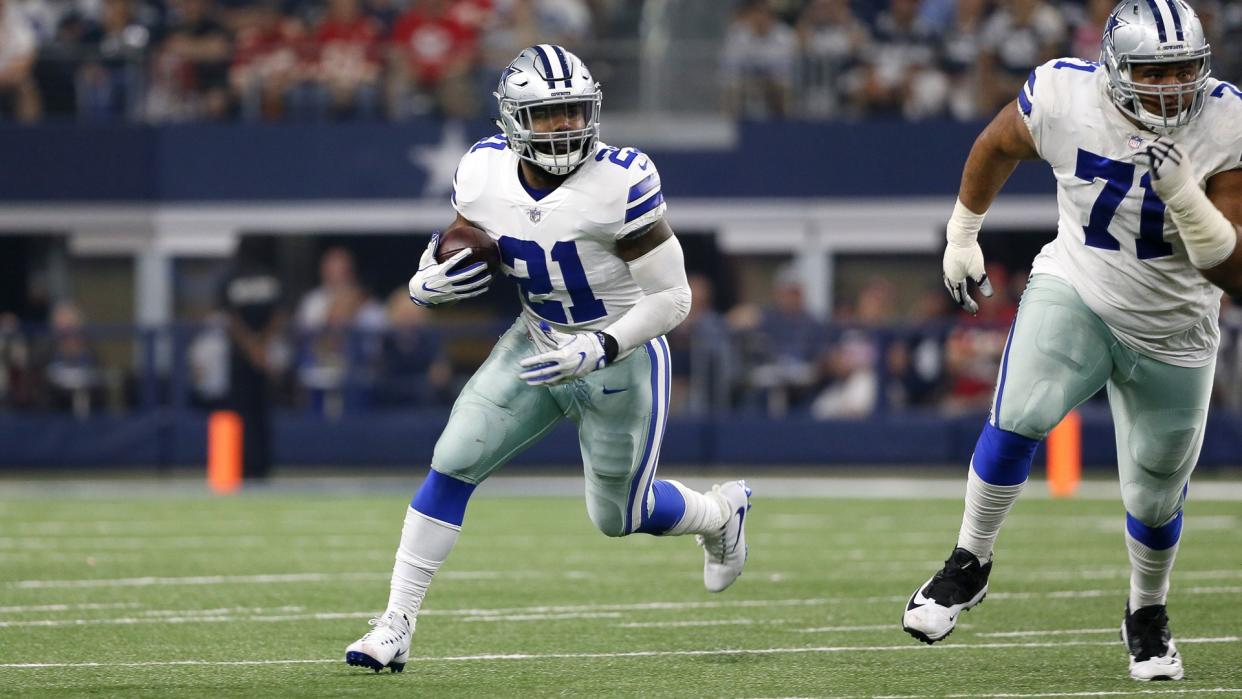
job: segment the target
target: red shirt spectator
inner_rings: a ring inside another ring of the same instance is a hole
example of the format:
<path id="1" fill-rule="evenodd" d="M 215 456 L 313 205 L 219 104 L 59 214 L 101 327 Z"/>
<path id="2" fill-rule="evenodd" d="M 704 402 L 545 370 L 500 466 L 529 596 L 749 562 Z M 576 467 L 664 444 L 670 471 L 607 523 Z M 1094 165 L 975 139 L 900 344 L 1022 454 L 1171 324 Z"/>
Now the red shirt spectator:
<path id="1" fill-rule="evenodd" d="M 415 3 L 410 11 L 398 19 L 394 27 L 391 39 L 394 48 L 416 82 L 425 85 L 438 83 L 444 76 L 460 72 L 472 62 L 477 35 L 476 28 L 463 23 L 457 17 L 464 9 L 447 0 L 422 0 Z"/>

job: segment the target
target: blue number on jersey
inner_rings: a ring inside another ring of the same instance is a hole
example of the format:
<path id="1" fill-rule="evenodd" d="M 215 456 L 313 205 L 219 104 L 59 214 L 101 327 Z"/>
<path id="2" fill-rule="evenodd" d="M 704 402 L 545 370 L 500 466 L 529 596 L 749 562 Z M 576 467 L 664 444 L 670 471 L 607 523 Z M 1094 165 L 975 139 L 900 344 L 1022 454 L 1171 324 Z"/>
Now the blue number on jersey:
<path id="1" fill-rule="evenodd" d="M 509 268 L 516 270 L 516 260 L 525 261 L 527 277 L 515 276 L 527 305 L 539 316 L 550 321 L 565 324 L 569 322 L 563 304 L 555 300 L 532 301 L 530 296 L 551 294 L 553 290 L 545 251 L 537 242 L 528 240 L 521 240 L 507 236 L 501 236 L 498 243 L 502 259 Z M 572 302 L 568 310 L 573 323 L 586 323 L 607 315 L 604 304 L 594 296 L 574 241 L 559 241 L 552 247 L 551 258 L 560 266 L 566 289 Z"/>
<path id="2" fill-rule="evenodd" d="M 1062 69 L 1067 68 L 1088 73 L 1093 72 L 1100 66 L 1095 62 L 1082 60 L 1082 61 L 1074 60 L 1076 61 L 1059 60 L 1053 65 L 1054 69 Z"/>
<path id="3" fill-rule="evenodd" d="M 602 150 L 594 156 L 597 161 L 602 161 L 606 156 L 613 163 L 628 170 L 640 152 L 638 150 L 631 148 L 624 149 L 625 156 L 621 156 L 622 149 L 614 147 L 609 147 Z"/>
<path id="4" fill-rule="evenodd" d="M 1222 98 L 1226 90 L 1230 92 L 1235 96 L 1242 99 L 1242 92 L 1237 87 L 1230 83 L 1222 81 L 1211 94 L 1212 97 Z"/>
<path id="5" fill-rule="evenodd" d="M 1114 160 L 1079 148 L 1075 176 L 1092 184 L 1096 178 L 1105 179 L 1105 184 L 1092 208 L 1088 222 L 1084 229 L 1084 243 L 1089 246 L 1109 250 L 1120 250 L 1120 243 L 1108 230 L 1118 208 L 1133 185 L 1135 168 L 1134 164 Z M 1163 239 L 1165 206 L 1151 186 L 1149 174 L 1145 174 L 1139 179 L 1144 192 L 1141 208 L 1139 238 L 1136 242 L 1137 258 L 1145 260 L 1173 255 L 1173 246 Z"/>

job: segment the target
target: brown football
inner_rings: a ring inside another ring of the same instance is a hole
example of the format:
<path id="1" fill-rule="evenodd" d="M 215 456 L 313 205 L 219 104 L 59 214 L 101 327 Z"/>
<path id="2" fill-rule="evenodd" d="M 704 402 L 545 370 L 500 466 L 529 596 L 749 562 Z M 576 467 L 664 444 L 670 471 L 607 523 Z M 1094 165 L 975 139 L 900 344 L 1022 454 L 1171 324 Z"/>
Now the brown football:
<path id="1" fill-rule="evenodd" d="M 499 252 L 496 244 L 487 233 L 480 229 L 460 224 L 442 232 L 436 256 L 437 261 L 442 263 L 453 257 L 462 249 L 470 249 L 472 254 L 455 267 L 464 268 L 478 262 L 484 262 L 493 273 L 499 270 Z"/>

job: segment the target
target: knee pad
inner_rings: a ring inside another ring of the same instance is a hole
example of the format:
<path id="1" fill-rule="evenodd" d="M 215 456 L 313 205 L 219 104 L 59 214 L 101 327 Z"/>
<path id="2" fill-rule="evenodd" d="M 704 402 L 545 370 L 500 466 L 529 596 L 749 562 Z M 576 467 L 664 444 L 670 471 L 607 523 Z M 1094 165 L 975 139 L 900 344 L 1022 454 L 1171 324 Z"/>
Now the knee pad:
<path id="1" fill-rule="evenodd" d="M 604 486 L 625 483 L 628 497 L 628 488 L 631 470 L 639 455 L 635 453 L 636 441 L 635 436 L 627 432 L 597 432 L 589 436 L 589 440 L 584 446 L 590 471 Z"/>
<path id="2" fill-rule="evenodd" d="M 609 537 L 620 537 L 628 535 L 625 524 L 625 512 L 624 499 L 619 504 L 608 498 L 593 493 L 588 496 L 587 504 L 588 514 L 592 522 L 600 532 Z"/>
<path id="3" fill-rule="evenodd" d="M 480 471 L 501 447 L 504 437 L 510 430 L 514 417 L 503 409 L 486 401 L 476 399 L 465 401 L 456 406 L 433 451 L 432 466 L 439 472 L 458 479 L 477 483 L 480 479 Z"/>
<path id="4" fill-rule="evenodd" d="M 1200 409 L 1173 409 L 1169 410 L 1148 410 L 1137 414 L 1128 436 L 1128 447 L 1133 464 L 1144 474 L 1157 480 L 1166 480 L 1192 461 L 1192 452 L 1198 444 L 1199 432 L 1204 422 L 1204 411 Z"/>

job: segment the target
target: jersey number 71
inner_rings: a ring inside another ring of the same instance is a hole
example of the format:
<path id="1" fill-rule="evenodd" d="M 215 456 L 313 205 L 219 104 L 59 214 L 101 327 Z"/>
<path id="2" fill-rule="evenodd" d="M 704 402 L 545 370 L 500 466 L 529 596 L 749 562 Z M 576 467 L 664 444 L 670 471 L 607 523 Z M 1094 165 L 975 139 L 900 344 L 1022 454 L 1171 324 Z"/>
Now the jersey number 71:
<path id="1" fill-rule="evenodd" d="M 1120 243 L 1109 231 L 1109 225 L 1134 182 L 1135 164 L 1112 159 L 1078 148 L 1075 177 L 1092 183 L 1098 178 L 1106 181 L 1091 210 L 1088 224 L 1084 227 L 1085 245 L 1108 250 L 1120 250 Z M 1165 205 L 1152 188 L 1149 173 L 1144 173 L 1138 182 L 1145 192 L 1141 204 L 1139 237 L 1136 241 L 1137 259 L 1145 260 L 1173 255 L 1173 246 L 1163 239 Z"/>

